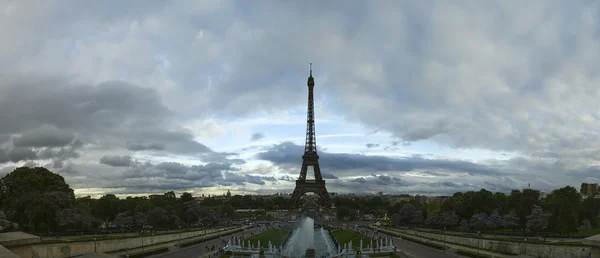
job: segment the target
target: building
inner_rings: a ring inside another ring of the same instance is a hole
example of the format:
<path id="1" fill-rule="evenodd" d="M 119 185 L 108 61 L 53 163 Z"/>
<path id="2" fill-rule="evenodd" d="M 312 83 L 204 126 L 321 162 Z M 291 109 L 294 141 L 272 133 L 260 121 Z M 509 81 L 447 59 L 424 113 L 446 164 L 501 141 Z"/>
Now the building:
<path id="1" fill-rule="evenodd" d="M 582 195 L 589 196 L 596 196 L 598 192 L 598 184 L 596 183 L 582 183 L 581 185 L 580 192 Z"/>

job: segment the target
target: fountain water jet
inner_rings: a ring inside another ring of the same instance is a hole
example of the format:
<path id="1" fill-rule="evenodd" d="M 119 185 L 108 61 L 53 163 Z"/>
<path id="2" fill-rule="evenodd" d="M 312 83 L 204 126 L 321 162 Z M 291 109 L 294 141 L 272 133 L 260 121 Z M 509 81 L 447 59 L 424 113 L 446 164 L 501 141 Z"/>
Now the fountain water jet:
<path id="1" fill-rule="evenodd" d="M 290 238 L 283 251 L 284 255 L 289 257 L 295 254 L 304 254 L 307 248 L 314 248 L 314 219 L 306 217 L 302 219 L 300 223 L 299 228 L 295 230 Z"/>
<path id="2" fill-rule="evenodd" d="M 316 255 L 317 257 L 328 256 L 332 255 L 336 253 L 335 246 L 326 230 L 322 228 L 316 229 L 314 227 L 314 219 L 307 217 L 301 219 L 299 227 L 293 231 L 291 237 L 283 248 L 282 254 L 287 257 L 301 257 L 305 255 Z M 312 250 L 307 253 L 308 248 Z"/>

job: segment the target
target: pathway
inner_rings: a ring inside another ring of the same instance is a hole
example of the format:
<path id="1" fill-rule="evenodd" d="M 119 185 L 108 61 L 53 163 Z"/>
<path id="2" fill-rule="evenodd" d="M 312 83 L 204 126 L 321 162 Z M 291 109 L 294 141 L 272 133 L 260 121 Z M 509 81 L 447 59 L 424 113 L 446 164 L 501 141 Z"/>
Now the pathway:
<path id="1" fill-rule="evenodd" d="M 478 248 L 474 247 L 469 247 L 446 242 L 444 242 L 433 240 L 427 239 L 426 241 L 444 245 L 451 248 L 455 249 L 459 250 L 458 249 L 471 252 L 484 254 L 499 258 L 513 258 L 516 256 L 512 255 L 506 255 L 493 252 Z M 386 230 L 397 233 L 397 234 L 401 234 L 423 239 L 422 237 L 414 236 L 395 230 L 384 229 L 382 230 Z"/>
<path id="2" fill-rule="evenodd" d="M 363 228 L 361 231 L 365 231 L 371 235 L 377 237 L 392 237 L 393 245 L 398 248 L 400 256 L 401 254 L 409 258 L 444 258 L 465 257 L 457 254 L 445 253 L 440 250 L 435 249 L 425 246 L 421 245 L 411 242 L 403 240 L 400 238 L 391 236 L 380 232 L 376 233 L 372 230 Z"/>
<path id="3" fill-rule="evenodd" d="M 216 251 L 225 246 L 225 244 L 223 244 L 221 239 L 215 239 L 211 240 L 191 246 L 185 247 L 180 250 L 170 251 L 172 252 L 158 254 L 147 257 L 152 258 L 198 258 L 214 252 L 208 250 L 214 246 Z M 253 233 L 261 232 L 264 228 L 256 227 L 251 229 L 250 229 L 230 235 L 225 236 L 224 235 L 222 239 L 228 240 L 232 237 L 242 237 L 240 236 L 249 237 Z M 220 255 L 214 255 L 214 254 L 210 257 L 217 257 Z"/>

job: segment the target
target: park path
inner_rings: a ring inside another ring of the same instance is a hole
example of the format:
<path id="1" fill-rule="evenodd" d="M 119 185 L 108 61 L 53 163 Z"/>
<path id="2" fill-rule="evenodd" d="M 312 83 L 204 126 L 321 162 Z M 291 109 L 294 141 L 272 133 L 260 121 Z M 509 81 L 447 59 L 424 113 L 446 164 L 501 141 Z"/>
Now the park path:
<path id="1" fill-rule="evenodd" d="M 448 231 L 448 233 L 457 234 L 457 236 L 470 235 L 474 236 L 479 237 L 489 238 L 493 240 L 493 238 L 504 238 L 525 239 L 535 239 L 542 240 L 542 237 L 525 236 L 515 235 L 503 235 L 484 233 L 479 234 L 471 232 L 462 232 Z M 572 242 L 581 241 L 586 237 L 574 238 L 570 237 L 558 238 L 554 237 L 545 238 L 547 242 Z M 421 228 L 418 230 L 424 231 L 428 231 L 432 233 L 440 232 L 440 233 L 445 231 L 437 229 L 431 229 Z"/>
<path id="2" fill-rule="evenodd" d="M 399 249 L 398 254 L 404 257 L 411 258 L 445 258 L 466 257 L 453 253 L 445 253 L 442 251 L 425 246 L 421 245 L 408 241 L 403 240 L 400 238 L 385 234 L 380 232 L 376 233 L 375 231 L 370 229 L 363 228 L 359 231 L 363 231 L 367 233 L 366 235 L 370 237 L 375 238 L 381 237 L 385 239 L 387 237 L 392 237 L 393 245 Z"/>
<path id="3" fill-rule="evenodd" d="M 180 250 L 176 250 L 165 253 L 158 254 L 146 257 L 151 258 L 197 258 L 207 256 L 212 253 L 211 257 L 219 257 L 218 250 L 227 244 L 222 242 L 223 240 L 227 241 L 232 237 L 250 237 L 251 234 L 260 232 L 265 229 L 259 227 L 243 230 L 245 231 L 221 237 L 224 240 L 218 239 L 211 240 L 191 246 L 185 247 Z M 214 245 L 216 252 L 210 250 Z"/>

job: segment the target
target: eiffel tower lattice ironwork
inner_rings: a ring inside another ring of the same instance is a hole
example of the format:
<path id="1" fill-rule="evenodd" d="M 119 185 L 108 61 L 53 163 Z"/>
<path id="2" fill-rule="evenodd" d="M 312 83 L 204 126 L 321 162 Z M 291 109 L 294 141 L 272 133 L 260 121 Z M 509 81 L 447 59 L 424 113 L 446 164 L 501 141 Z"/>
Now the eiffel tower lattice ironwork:
<path id="1" fill-rule="evenodd" d="M 318 160 L 319 158 L 317 151 L 315 132 L 314 105 L 314 96 L 313 92 L 314 86 L 314 79 L 312 76 L 312 64 L 311 62 L 310 75 L 307 82 L 308 90 L 308 100 L 307 125 L 305 147 L 304 153 L 302 157 L 303 160 L 299 178 L 296 181 L 296 186 L 292 196 L 293 205 L 297 205 L 299 198 L 305 194 L 311 192 L 317 194 L 324 201 L 326 205 L 330 203 L 330 197 L 325 185 L 325 181 L 322 177 Z M 313 170 L 315 179 L 313 180 L 307 180 L 307 173 L 310 167 Z"/>

